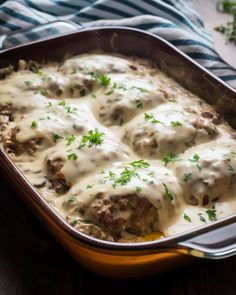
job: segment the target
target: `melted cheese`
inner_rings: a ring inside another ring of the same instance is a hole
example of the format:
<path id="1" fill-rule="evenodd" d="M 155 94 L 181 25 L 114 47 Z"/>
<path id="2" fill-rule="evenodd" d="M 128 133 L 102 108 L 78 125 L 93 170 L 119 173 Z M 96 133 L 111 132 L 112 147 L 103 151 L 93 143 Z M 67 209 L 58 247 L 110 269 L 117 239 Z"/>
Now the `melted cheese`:
<path id="1" fill-rule="evenodd" d="M 28 180 L 38 188 L 44 198 L 66 219 L 80 216 L 78 206 L 88 206 L 101 193 L 113 196 L 136 195 L 147 200 L 156 208 L 159 230 L 167 236 L 197 227 L 234 213 L 236 209 L 236 187 L 235 183 L 236 159 L 236 148 L 235 131 L 224 122 L 220 121 L 218 116 L 213 109 L 199 98 L 190 93 L 145 60 L 98 53 L 92 53 L 73 57 L 60 64 L 45 64 L 42 69 L 34 72 L 28 70 L 26 64 L 21 61 L 21 70 L 0 81 L 0 110 L 11 108 L 10 120 L 4 112 L 0 117 L 2 125 L 1 143 Z M 87 140 L 92 131 L 100 134 L 101 141 L 95 143 Z M 126 235 L 120 238 L 121 242 L 138 241 L 143 238 Z M 134 168 L 131 163 L 144 159 L 148 165 Z M 119 215 L 126 220 L 129 216 L 129 211 L 121 211 Z M 57 185 L 64 185 L 65 191 L 56 192 Z M 127 171 L 133 173 L 128 179 L 121 179 Z M 148 235 L 153 239 L 162 236 L 155 232 Z M 55 187 L 48 185 L 48 181 L 55 184 Z"/>

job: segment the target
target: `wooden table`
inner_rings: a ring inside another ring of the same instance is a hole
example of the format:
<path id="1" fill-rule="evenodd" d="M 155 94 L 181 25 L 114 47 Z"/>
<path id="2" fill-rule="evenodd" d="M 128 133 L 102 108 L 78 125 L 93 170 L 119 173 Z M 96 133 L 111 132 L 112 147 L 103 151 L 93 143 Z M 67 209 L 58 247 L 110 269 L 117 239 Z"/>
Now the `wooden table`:
<path id="1" fill-rule="evenodd" d="M 147 279 L 139 280 L 118 281 L 101 277 L 91 273 L 76 263 L 58 244 L 48 233 L 32 214 L 2 177 L 0 179 L 0 196 L 1 200 L 0 217 L 0 295 L 5 295 L 20 294 L 24 295 L 33 294 L 47 295 L 60 294 L 66 295 L 75 294 L 83 295 L 84 294 L 101 294 L 118 295 L 133 294 L 143 292 L 146 294 L 164 294 L 183 295 L 187 294 L 194 295 L 236 295 L 236 257 L 231 258 L 220 261 L 209 261 L 201 260 L 195 263 L 168 273 Z M 212 6 L 211 1 L 201 0 L 193 0 L 198 6 L 205 16 L 210 12 Z M 212 21 L 210 17 L 207 23 L 210 29 Z M 217 38 L 214 41 L 219 42 Z"/>

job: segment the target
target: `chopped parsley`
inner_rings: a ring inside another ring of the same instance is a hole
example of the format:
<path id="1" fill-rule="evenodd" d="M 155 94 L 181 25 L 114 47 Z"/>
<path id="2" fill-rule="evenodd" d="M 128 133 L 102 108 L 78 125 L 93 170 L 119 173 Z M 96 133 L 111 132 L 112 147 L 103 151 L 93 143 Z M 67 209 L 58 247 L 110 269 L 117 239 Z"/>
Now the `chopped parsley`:
<path id="1" fill-rule="evenodd" d="M 184 212 L 184 219 L 189 222 L 192 222 L 191 218 L 186 214 Z"/>
<path id="2" fill-rule="evenodd" d="M 49 93 L 48 93 L 47 89 L 43 88 L 40 88 L 39 91 L 39 93 L 43 95 L 44 96 L 48 96 Z"/>
<path id="3" fill-rule="evenodd" d="M 26 81 L 24 82 L 27 87 L 28 85 L 28 87 L 32 85 L 32 82 L 30 81 Z"/>
<path id="4" fill-rule="evenodd" d="M 147 89 L 142 87 L 133 86 L 129 89 L 136 89 L 142 92 L 143 93 L 149 92 Z"/>
<path id="5" fill-rule="evenodd" d="M 138 109 L 142 109 L 143 107 L 143 102 L 139 101 L 140 102 L 137 102 L 136 106 Z"/>
<path id="6" fill-rule="evenodd" d="M 77 160 L 78 159 L 78 155 L 74 153 L 70 153 L 72 154 L 67 155 L 68 159 L 71 160 Z"/>
<path id="7" fill-rule="evenodd" d="M 183 180 L 186 182 L 192 179 L 192 173 L 186 173 L 185 175 L 184 173 Z"/>
<path id="8" fill-rule="evenodd" d="M 65 108 L 66 104 L 65 100 L 63 100 L 59 102 L 58 105 L 63 106 L 64 106 Z"/>
<path id="9" fill-rule="evenodd" d="M 97 128 L 93 129 L 95 130 L 90 130 L 87 135 L 83 135 L 80 141 L 79 149 L 87 145 L 89 147 L 100 145 L 101 145 L 104 140 L 103 141 L 103 136 L 106 134 L 102 132 L 99 132 Z"/>
<path id="10" fill-rule="evenodd" d="M 36 121 L 32 121 L 31 126 L 31 128 L 36 128 L 38 125 Z"/>
<path id="11" fill-rule="evenodd" d="M 176 127 L 182 126 L 182 123 L 178 121 L 171 121 L 171 126 Z"/>
<path id="12" fill-rule="evenodd" d="M 66 139 L 67 141 L 67 145 L 69 145 L 77 138 L 73 135 L 69 135 Z"/>
<path id="13" fill-rule="evenodd" d="M 139 160 L 131 162 L 130 161 L 129 165 L 135 168 L 147 168 L 151 165 L 149 163 L 143 160 Z"/>
<path id="14" fill-rule="evenodd" d="M 170 162 L 175 162 L 179 160 L 178 155 L 173 154 L 169 154 L 169 155 L 164 156 L 162 160 L 163 161 L 165 166 L 168 166 L 166 165 Z"/>
<path id="15" fill-rule="evenodd" d="M 56 141 L 63 138 L 63 137 L 55 133 L 52 133 L 53 141 L 56 142 L 58 142 Z"/>
<path id="16" fill-rule="evenodd" d="M 110 80 L 111 80 L 107 75 L 94 73 L 95 72 L 90 72 L 92 73 L 89 73 L 92 77 L 96 79 L 96 81 L 98 81 L 104 86 L 108 86 L 110 84 Z"/>
<path id="17" fill-rule="evenodd" d="M 66 106 L 65 108 L 67 111 L 67 113 L 76 114 L 78 110 L 78 109 L 74 107 L 75 108 L 69 107 L 71 106 Z"/>
<path id="18" fill-rule="evenodd" d="M 138 186 L 136 186 L 136 192 L 138 193 L 142 191 L 142 187 Z"/>
<path id="19" fill-rule="evenodd" d="M 202 213 L 197 214 L 199 215 L 199 217 L 200 221 L 206 223 L 206 219 L 202 216 Z"/>
<path id="20" fill-rule="evenodd" d="M 94 186 L 92 185 L 88 185 L 87 184 L 86 189 L 90 189 Z"/>
<path id="21" fill-rule="evenodd" d="M 166 198 L 170 201 L 173 201 L 174 197 L 173 193 L 171 192 L 165 183 L 162 183 L 162 185 L 163 185 Z"/>
<path id="22" fill-rule="evenodd" d="M 111 171 L 109 171 L 107 176 L 105 176 L 105 179 L 108 179 L 114 183 L 112 185 L 114 189 L 117 185 L 125 185 L 131 181 L 134 177 L 140 178 L 139 174 L 137 172 L 138 169 L 143 168 L 147 168 L 151 165 L 143 160 L 137 160 L 126 164 L 131 167 L 125 167 L 123 171 L 118 175 Z M 138 187 L 136 187 L 136 190 L 141 191 L 142 188 Z"/>
<path id="23" fill-rule="evenodd" d="M 47 107 L 51 107 L 52 106 L 52 102 L 47 102 L 49 103 L 45 106 Z"/>
<path id="24" fill-rule="evenodd" d="M 208 219 L 211 221 L 216 221 L 217 219 L 216 213 L 216 209 L 212 208 L 214 209 L 210 209 L 206 210 L 206 214 L 208 215 Z"/>
<path id="25" fill-rule="evenodd" d="M 215 26 L 215 30 L 225 35 L 226 39 L 231 42 L 232 41 L 236 41 L 236 2 L 234 1 L 226 0 L 222 0 L 218 2 L 217 7 L 218 11 L 230 14 L 231 16 L 232 14 L 232 21 L 225 23 L 227 24 L 222 24 L 216 27 Z"/>
<path id="26" fill-rule="evenodd" d="M 93 99 L 96 99 L 96 94 L 92 93 L 91 96 Z"/>
<path id="27" fill-rule="evenodd" d="M 201 167 L 199 163 L 200 157 L 198 154 L 194 154 L 193 158 L 188 160 L 190 161 L 190 162 L 194 164 L 195 164 L 199 171 L 201 171 L 202 168 Z"/>
<path id="28" fill-rule="evenodd" d="M 69 196 L 68 198 L 68 202 L 71 203 L 75 203 L 76 201 L 76 196 Z"/>
<path id="29" fill-rule="evenodd" d="M 72 226 L 74 227 L 78 222 L 78 220 L 74 220 L 70 223 L 71 225 Z"/>
<path id="30" fill-rule="evenodd" d="M 153 114 L 149 114 L 145 112 L 144 115 L 144 117 L 145 121 L 149 121 L 153 124 L 161 123 L 164 124 L 162 122 L 156 119 L 155 119 Z"/>

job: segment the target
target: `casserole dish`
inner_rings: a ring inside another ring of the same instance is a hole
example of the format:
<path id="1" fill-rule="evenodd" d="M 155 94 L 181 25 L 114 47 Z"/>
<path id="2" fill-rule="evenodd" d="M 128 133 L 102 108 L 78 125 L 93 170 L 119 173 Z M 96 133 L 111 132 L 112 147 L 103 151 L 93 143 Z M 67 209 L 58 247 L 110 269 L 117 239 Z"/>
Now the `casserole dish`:
<path id="1" fill-rule="evenodd" d="M 115 277 L 139 277 L 165 271 L 191 260 L 193 256 L 208 258 L 224 258 L 236 253 L 236 215 L 231 216 L 202 227 L 190 232 L 150 242 L 134 243 L 117 243 L 98 240 L 76 231 L 57 214 L 20 172 L 1 148 L 0 155 L 0 163 L 2 172 L 14 186 L 28 206 L 31 208 L 52 234 L 68 251 L 73 257 L 86 267 L 100 274 Z M 165 41 L 158 37 L 135 29 L 113 27 L 111 28 L 104 28 L 84 29 L 74 33 L 54 38 L 18 46 L 14 48 L 3 50 L 0 54 L 1 67 L 5 67 L 9 64 L 16 66 L 19 59 L 40 61 L 45 60 L 56 61 L 60 60 L 67 54 L 73 55 L 90 52 L 97 49 L 107 52 L 111 52 L 148 59 L 154 61 L 162 71 L 166 73 L 192 92 L 213 105 L 218 112 L 225 117 L 232 127 L 236 127 L 234 108 L 236 104 L 236 94 L 234 90 Z"/>

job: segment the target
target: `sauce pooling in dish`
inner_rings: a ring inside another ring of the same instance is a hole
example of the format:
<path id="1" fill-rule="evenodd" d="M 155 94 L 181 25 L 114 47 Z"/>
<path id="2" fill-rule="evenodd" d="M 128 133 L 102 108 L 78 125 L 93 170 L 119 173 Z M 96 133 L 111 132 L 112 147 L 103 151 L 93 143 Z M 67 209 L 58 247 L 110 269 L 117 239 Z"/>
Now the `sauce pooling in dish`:
<path id="1" fill-rule="evenodd" d="M 27 178 L 39 191 L 48 203 L 75 229 L 96 238 L 110 241 L 125 242 L 146 241 L 182 232 L 214 221 L 236 212 L 236 173 L 236 147 L 235 132 L 208 104 L 182 87 L 163 73 L 150 62 L 142 59 L 102 53 L 91 53 L 73 57 L 61 63 L 49 63 L 40 65 L 34 62 L 19 61 L 19 70 L 12 73 L 0 81 L 0 112 L 1 144 L 13 161 Z"/>

